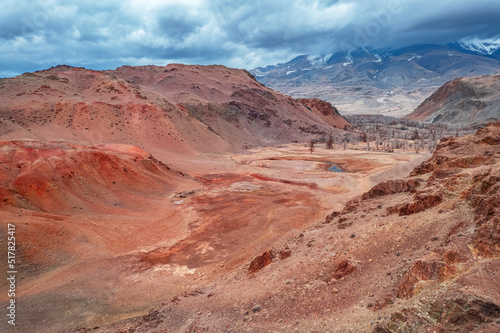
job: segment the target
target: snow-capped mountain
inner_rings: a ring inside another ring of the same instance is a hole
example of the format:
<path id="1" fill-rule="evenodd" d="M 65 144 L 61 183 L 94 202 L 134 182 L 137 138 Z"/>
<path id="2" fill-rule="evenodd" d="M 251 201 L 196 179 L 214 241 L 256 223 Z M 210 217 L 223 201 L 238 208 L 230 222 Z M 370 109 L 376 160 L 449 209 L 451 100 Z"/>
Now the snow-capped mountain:
<path id="1" fill-rule="evenodd" d="M 497 60 L 496 56 L 500 51 L 500 44 L 490 43 L 466 43 L 462 42 L 444 45 L 416 45 L 397 50 L 390 50 L 365 48 L 323 55 L 301 55 L 287 62 L 271 66 L 257 68 L 251 71 L 263 84 L 297 98 L 307 98 L 316 97 L 329 101 L 343 113 L 371 113 L 382 112 L 395 115 L 408 114 L 436 89 L 447 81 L 460 77 L 500 73 L 500 56 Z"/>
<path id="2" fill-rule="evenodd" d="M 473 43 L 459 42 L 458 44 L 465 50 L 469 51 L 476 54 L 482 55 L 486 55 L 490 56 L 494 54 L 496 51 L 500 49 L 500 43 L 483 42 Z"/>

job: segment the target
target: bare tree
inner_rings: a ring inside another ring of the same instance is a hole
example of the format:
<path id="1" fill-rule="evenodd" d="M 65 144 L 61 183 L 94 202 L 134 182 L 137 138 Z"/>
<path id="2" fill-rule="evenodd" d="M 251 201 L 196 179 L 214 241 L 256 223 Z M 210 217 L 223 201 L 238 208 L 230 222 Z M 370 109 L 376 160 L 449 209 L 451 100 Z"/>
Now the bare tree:
<path id="1" fill-rule="evenodd" d="M 415 140 L 419 139 L 419 133 L 417 129 L 415 129 L 413 133 L 413 140 Z"/>
<path id="2" fill-rule="evenodd" d="M 333 147 L 333 142 L 334 142 L 332 134 L 330 134 L 326 142 L 326 148 L 328 149 L 332 149 Z"/>
<path id="3" fill-rule="evenodd" d="M 431 139 L 429 143 L 428 149 L 429 147 L 429 152 L 433 153 L 432 152 L 436 149 L 437 144 L 436 140 L 432 139 Z"/>
<path id="4" fill-rule="evenodd" d="M 360 139 L 361 141 L 366 143 L 368 140 L 367 141 L 367 136 L 366 132 L 361 132 L 360 135 Z"/>

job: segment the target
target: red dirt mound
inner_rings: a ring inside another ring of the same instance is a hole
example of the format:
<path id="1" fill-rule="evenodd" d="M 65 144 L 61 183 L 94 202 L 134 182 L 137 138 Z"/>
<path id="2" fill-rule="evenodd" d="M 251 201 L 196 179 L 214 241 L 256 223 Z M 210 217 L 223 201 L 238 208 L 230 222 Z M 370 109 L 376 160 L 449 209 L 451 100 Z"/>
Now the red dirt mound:
<path id="1" fill-rule="evenodd" d="M 51 213 L 64 214 L 76 214 L 126 210 L 140 211 L 147 203 L 148 198 L 162 196 L 174 191 L 179 183 L 187 181 L 181 173 L 172 169 L 138 147 L 122 145 L 112 145 L 88 147 L 62 143 L 46 143 L 35 141 L 2 141 L 0 145 L 0 200 L 5 205 Z"/>

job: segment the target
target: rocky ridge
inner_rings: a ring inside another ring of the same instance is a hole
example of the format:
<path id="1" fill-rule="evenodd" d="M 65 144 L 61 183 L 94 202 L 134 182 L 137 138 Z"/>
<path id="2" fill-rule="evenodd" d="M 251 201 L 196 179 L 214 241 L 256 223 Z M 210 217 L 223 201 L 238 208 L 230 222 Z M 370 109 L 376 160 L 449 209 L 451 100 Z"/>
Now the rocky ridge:
<path id="1" fill-rule="evenodd" d="M 404 118 L 412 120 L 436 123 L 450 123 L 454 124 L 467 123 L 484 124 L 488 122 L 500 119 L 500 110 L 498 106 L 500 102 L 500 75 L 495 75 L 491 76 L 483 76 L 464 78 L 460 78 L 447 82 L 421 104 L 411 113 Z"/>

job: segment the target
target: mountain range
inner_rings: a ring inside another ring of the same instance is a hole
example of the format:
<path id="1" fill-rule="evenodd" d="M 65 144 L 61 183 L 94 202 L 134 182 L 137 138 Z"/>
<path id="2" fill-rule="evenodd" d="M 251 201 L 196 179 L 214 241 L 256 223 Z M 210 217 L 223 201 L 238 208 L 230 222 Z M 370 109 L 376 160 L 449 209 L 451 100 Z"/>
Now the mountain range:
<path id="1" fill-rule="evenodd" d="M 250 71 L 260 82 L 274 89 L 297 98 L 319 98 L 330 102 L 337 107 L 342 114 L 355 114 L 378 113 L 396 116 L 403 116 L 411 112 L 445 82 L 461 77 L 496 74 L 500 73 L 500 44 L 488 43 L 477 44 L 469 43 L 453 43 L 444 45 L 418 45 L 395 50 L 365 48 L 325 55 L 301 55 L 287 62 L 254 69 Z"/>

